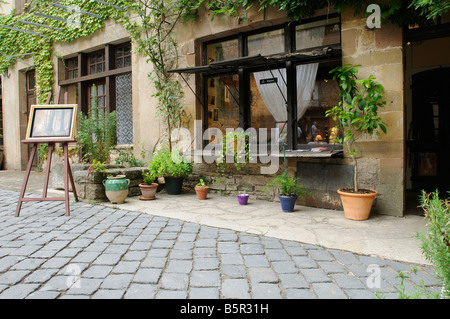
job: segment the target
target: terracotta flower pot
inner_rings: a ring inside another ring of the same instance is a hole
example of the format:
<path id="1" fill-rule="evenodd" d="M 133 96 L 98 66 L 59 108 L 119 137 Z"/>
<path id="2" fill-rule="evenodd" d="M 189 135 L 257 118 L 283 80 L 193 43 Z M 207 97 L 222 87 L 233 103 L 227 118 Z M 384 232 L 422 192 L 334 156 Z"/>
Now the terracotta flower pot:
<path id="1" fill-rule="evenodd" d="M 378 193 L 375 190 L 359 189 L 365 193 L 353 193 L 345 191 L 345 189 L 340 189 L 336 192 L 340 195 L 344 210 L 345 218 L 353 220 L 366 220 L 369 218 L 371 209 L 375 198 Z"/>
<path id="2" fill-rule="evenodd" d="M 140 183 L 139 186 L 141 190 L 142 196 L 137 197 L 141 200 L 151 200 L 155 199 L 155 195 L 158 187 L 160 185 L 157 183 L 153 183 L 150 185 L 144 183 Z"/>
<path id="3" fill-rule="evenodd" d="M 208 190 L 209 192 L 209 187 L 195 187 L 196 194 L 198 199 L 201 200 L 205 200 L 207 198 Z"/>

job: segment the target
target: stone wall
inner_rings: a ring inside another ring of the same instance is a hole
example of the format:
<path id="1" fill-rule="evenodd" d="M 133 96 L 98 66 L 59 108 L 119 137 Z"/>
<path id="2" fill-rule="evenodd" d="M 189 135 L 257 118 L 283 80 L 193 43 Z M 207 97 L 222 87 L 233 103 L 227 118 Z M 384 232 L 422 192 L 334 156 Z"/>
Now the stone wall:
<path id="1" fill-rule="evenodd" d="M 342 64 L 360 64 L 358 76 L 364 79 L 373 74 L 384 87 L 386 106 L 380 115 L 387 124 L 387 134 L 382 134 L 378 137 L 366 137 L 359 144 L 359 182 L 361 187 L 376 189 L 379 193 L 374 211 L 379 213 L 397 216 L 402 216 L 404 212 L 404 141 L 405 137 L 404 120 L 404 74 L 402 29 L 395 25 L 381 25 L 381 28 L 370 29 L 366 28 L 366 18 L 354 15 L 353 10 L 344 10 L 341 15 L 342 25 L 342 31 L 341 35 L 343 55 Z"/>

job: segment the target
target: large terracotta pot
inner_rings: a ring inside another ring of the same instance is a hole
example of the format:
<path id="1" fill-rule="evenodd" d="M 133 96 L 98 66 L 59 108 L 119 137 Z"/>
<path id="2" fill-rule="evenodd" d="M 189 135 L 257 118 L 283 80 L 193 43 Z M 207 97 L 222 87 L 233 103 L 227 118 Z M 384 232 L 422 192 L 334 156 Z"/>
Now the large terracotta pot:
<path id="1" fill-rule="evenodd" d="M 374 190 L 370 190 L 364 189 L 365 193 L 353 193 L 344 191 L 344 189 L 340 189 L 336 192 L 340 195 L 344 211 L 345 217 L 352 220 L 367 220 L 369 217 L 373 202 L 378 193 Z"/>

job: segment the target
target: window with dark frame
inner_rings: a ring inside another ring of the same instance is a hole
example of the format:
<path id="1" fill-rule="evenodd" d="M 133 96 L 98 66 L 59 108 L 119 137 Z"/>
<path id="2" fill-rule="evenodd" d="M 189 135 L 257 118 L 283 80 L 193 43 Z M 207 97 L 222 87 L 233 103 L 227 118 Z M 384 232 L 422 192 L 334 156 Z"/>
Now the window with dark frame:
<path id="1" fill-rule="evenodd" d="M 78 59 L 76 56 L 75 58 L 71 58 L 66 60 L 65 62 L 66 72 L 66 79 L 73 79 L 78 77 L 79 76 Z"/>
<path id="2" fill-rule="evenodd" d="M 117 111 L 117 141 L 118 145 L 133 145 L 132 87 L 131 66 L 131 43 L 128 43 L 116 45 L 106 45 L 104 49 L 89 53 L 78 53 L 77 57 L 65 59 L 63 64 L 65 69 L 64 79 L 59 81 L 63 91 L 68 93 L 68 99 L 70 103 L 75 103 L 80 105 L 79 110 L 86 114 L 94 101 L 94 92 L 93 87 L 95 86 L 96 102 L 99 108 L 109 112 Z"/>
<path id="3" fill-rule="evenodd" d="M 90 53 L 88 57 L 87 69 L 89 75 L 101 73 L 107 70 L 104 68 L 106 67 L 105 60 L 105 53 L 103 49 L 102 51 L 98 51 L 93 53 Z"/>
<path id="4" fill-rule="evenodd" d="M 204 74 L 204 85 L 206 89 L 204 103 L 208 110 L 204 113 L 207 118 L 207 127 L 217 127 L 225 133 L 225 128 L 265 128 L 278 130 L 280 139 L 288 144 L 287 149 L 302 149 L 306 143 L 308 147 L 321 146 L 329 149 L 333 143 L 332 139 L 339 133 L 330 129 L 334 126 L 332 119 L 325 117 L 325 112 L 339 102 L 339 92 L 337 83 L 330 78 L 329 71 L 343 62 L 340 53 L 328 56 L 322 55 L 305 60 L 298 59 L 288 63 L 283 60 L 277 67 L 258 65 L 253 69 L 247 66 L 239 70 L 239 74 L 218 74 L 214 68 Z M 340 52 L 340 19 L 338 14 L 324 19 L 316 18 L 297 25 L 291 24 L 266 28 L 246 34 L 203 43 L 203 65 L 208 65 L 214 62 L 238 59 L 239 57 L 268 56 L 274 56 L 300 53 L 316 50 L 326 50 L 330 46 Z M 235 112 L 228 108 L 232 105 L 229 94 L 233 91 L 240 93 L 242 97 L 236 101 Z M 288 110 L 295 107 L 298 118 L 292 118 L 293 113 Z M 269 143 L 274 137 L 269 134 L 267 138 Z M 291 98 L 290 107 L 287 100 L 290 93 Z M 232 77 L 234 83 L 228 83 Z M 297 97 L 293 98 L 294 93 Z"/>
<path id="5" fill-rule="evenodd" d="M 117 68 L 121 68 L 131 66 L 131 45 L 130 43 L 126 44 L 127 45 L 117 47 L 115 50 L 115 67 Z"/>

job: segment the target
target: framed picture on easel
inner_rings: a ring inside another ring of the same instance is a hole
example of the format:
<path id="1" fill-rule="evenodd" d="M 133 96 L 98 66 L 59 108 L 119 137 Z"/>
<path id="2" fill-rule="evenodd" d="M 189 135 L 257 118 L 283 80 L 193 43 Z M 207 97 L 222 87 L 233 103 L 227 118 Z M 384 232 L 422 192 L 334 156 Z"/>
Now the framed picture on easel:
<path id="1" fill-rule="evenodd" d="M 51 141 L 56 139 L 61 140 L 65 139 L 69 140 L 74 139 L 78 105 L 74 104 L 65 104 L 63 105 L 32 105 L 31 107 L 27 129 L 26 138 L 28 140 L 47 140 Z"/>

